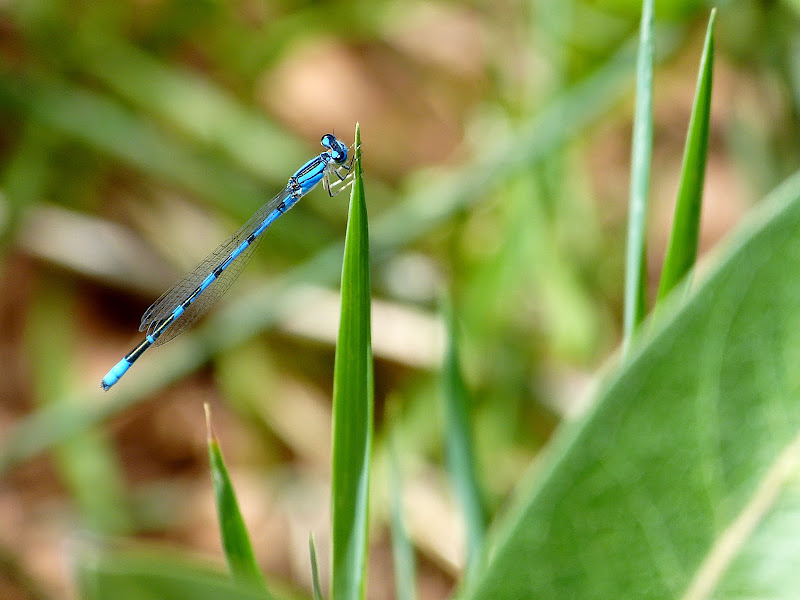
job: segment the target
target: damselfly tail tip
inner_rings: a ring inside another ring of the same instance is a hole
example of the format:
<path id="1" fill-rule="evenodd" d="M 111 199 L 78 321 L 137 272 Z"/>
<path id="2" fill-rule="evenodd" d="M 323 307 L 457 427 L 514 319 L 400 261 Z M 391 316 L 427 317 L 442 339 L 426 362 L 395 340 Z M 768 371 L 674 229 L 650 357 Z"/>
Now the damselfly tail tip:
<path id="1" fill-rule="evenodd" d="M 126 358 L 123 358 L 108 372 L 102 380 L 100 385 L 103 390 L 106 391 L 119 381 L 119 380 L 125 373 L 133 363 Z"/>

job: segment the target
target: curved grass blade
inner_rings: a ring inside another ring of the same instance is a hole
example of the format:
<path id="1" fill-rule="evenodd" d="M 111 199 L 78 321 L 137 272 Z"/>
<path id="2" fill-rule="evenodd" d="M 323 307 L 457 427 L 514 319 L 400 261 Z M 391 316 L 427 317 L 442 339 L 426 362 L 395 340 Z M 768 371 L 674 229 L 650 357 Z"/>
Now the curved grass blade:
<path id="1" fill-rule="evenodd" d="M 332 501 L 332 599 L 337 600 L 361 600 L 364 596 L 365 582 L 370 464 L 373 426 L 373 373 L 371 345 L 369 240 L 366 205 L 362 179 L 359 125 L 355 127 L 355 177 L 351 193 L 350 208 L 345 245 L 341 287 L 342 303 L 340 324 L 335 359 L 333 390 Z"/>
<path id="2" fill-rule="evenodd" d="M 96 533 L 118 534 L 134 529 L 134 519 L 130 511 L 122 467 L 105 433 L 97 430 L 90 430 L 57 446 L 55 450 L 55 466 L 80 517 L 81 526 Z M 42 404 L 65 403 L 69 401 L 63 392 L 74 385 L 75 372 L 64 358 L 73 352 L 80 334 L 73 318 L 76 302 L 75 293 L 61 282 L 56 283 L 43 278 L 32 303 L 25 333 L 28 354 L 31 360 L 34 397 Z M 80 407 L 64 405 L 65 410 L 79 411 Z"/>
<path id="3" fill-rule="evenodd" d="M 470 419 L 470 401 L 459 364 L 455 318 L 452 306 L 446 306 L 444 310 L 448 326 L 449 342 L 443 366 L 443 394 L 445 406 L 446 426 L 446 445 L 448 469 L 455 492 L 462 509 L 467 533 L 466 565 L 463 584 L 467 587 L 478 569 L 483 551 L 486 525 L 486 518 L 475 466 Z"/>
<path id="4" fill-rule="evenodd" d="M 294 165 L 304 163 L 306 150 L 261 113 L 247 109 L 220 87 L 190 71 L 164 62 L 123 38 L 109 36 L 103 40 L 101 51 L 94 47 L 81 55 L 81 59 L 75 66 L 97 79 L 111 90 L 134 106 L 155 115 L 202 145 L 221 151 L 233 162 L 258 175 L 270 179 L 281 180 Z"/>
<path id="5" fill-rule="evenodd" d="M 403 512 L 403 487 L 394 432 L 391 432 L 389 442 L 389 454 L 390 464 L 389 483 L 390 487 L 391 537 L 396 595 L 397 600 L 416 600 L 416 568 L 413 548 L 404 525 Z"/>
<path id="6" fill-rule="evenodd" d="M 209 458 L 223 549 L 232 577 L 239 582 L 251 585 L 266 592 L 266 585 L 262 574 L 258 566 L 240 510 L 233 486 L 227 471 L 218 442 L 215 438 L 211 424 L 210 409 L 207 403 L 205 407 L 208 433 Z"/>
<path id="7" fill-rule="evenodd" d="M 77 575 L 80 597 L 84 600 L 154 600 L 177 599 L 206 600 L 272 600 L 266 591 L 232 581 L 230 577 L 206 566 L 164 551 L 110 551 L 106 548 L 83 550 L 77 561 Z"/>
<path id="8" fill-rule="evenodd" d="M 224 202 L 228 205 L 247 207 L 257 206 L 263 201 L 261 185 L 255 178 L 247 177 L 207 152 L 200 152 L 175 141 L 141 116 L 134 113 L 109 97 L 72 84 L 55 77 L 16 74 L 0 77 L 0 104 L 27 115 L 46 129 L 79 141 L 156 178 L 175 183 L 205 198 L 213 204 Z"/>
<path id="9" fill-rule="evenodd" d="M 703 189 L 708 145 L 714 50 L 713 34 L 716 9 L 713 9 L 709 19 L 704 48 L 701 60 L 695 97 L 687 135 L 673 225 L 662 271 L 657 297 L 659 303 L 691 271 L 695 263 L 697 253 Z"/>
<path id="10" fill-rule="evenodd" d="M 309 534 L 309 546 L 310 558 L 312 573 L 312 582 L 313 600 L 323 600 L 323 596 L 321 590 L 316 552 L 313 536 Z"/>
<path id="11" fill-rule="evenodd" d="M 643 0 L 637 63 L 636 102 L 633 130 L 628 230 L 626 247 L 623 328 L 623 351 L 627 351 L 636 332 L 645 315 L 646 274 L 646 223 L 652 153 L 653 125 L 653 73 L 654 67 L 653 0 Z"/>
<path id="12" fill-rule="evenodd" d="M 45 196 L 48 183 L 51 176 L 48 166 L 47 157 L 50 136 L 38 124 L 27 121 L 22 129 L 20 141 L 13 155 L 6 162 L 0 178 L 0 188 L 4 192 L 0 198 L 0 208 L 5 213 L 0 224 L 0 252 L 5 252 L 6 245 L 13 237 L 25 211 Z"/>

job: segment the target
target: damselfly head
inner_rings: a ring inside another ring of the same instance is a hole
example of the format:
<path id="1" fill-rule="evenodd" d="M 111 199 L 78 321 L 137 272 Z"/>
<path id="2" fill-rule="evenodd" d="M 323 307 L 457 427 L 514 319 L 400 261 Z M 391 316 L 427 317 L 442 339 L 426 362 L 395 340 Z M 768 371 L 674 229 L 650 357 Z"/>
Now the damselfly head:
<path id="1" fill-rule="evenodd" d="M 348 155 L 348 147 L 340 141 L 332 134 L 324 134 L 321 140 L 321 145 L 329 149 L 331 157 L 334 162 L 341 164 L 347 161 Z"/>

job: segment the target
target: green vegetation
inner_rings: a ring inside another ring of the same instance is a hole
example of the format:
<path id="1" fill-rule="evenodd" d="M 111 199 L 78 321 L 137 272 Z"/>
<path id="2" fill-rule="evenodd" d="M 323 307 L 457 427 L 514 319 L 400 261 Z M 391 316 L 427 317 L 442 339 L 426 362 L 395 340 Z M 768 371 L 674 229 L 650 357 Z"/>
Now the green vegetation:
<path id="1" fill-rule="evenodd" d="M 342 300 L 333 383 L 333 448 L 331 496 L 332 554 L 332 597 L 357 600 L 364 597 L 366 579 L 367 539 L 371 457 L 372 453 L 374 401 L 373 364 L 371 341 L 371 294 L 367 211 L 361 169 L 361 142 L 359 128 L 356 124 L 354 174 L 342 270 L 341 296 Z"/>
<path id="2" fill-rule="evenodd" d="M 800 456 L 800 114 L 799 3 L 568 0 L 509 5 L 464 3 L 160 1 L 118 4 L 33 0 L 0 7 L 0 229 L 0 506 L 0 597 L 48 600 L 75 595 L 86 600 L 448 598 L 792 598 L 798 586 L 797 516 Z M 241 280 L 202 323 L 141 361 L 105 396 L 97 387 L 101 376 L 132 346 L 141 313 L 162 290 L 255 212 L 318 147 L 316 141 L 329 130 L 353 145 L 352 186 L 336 197 L 316 189 L 267 233 Z M 203 406 L 214 405 L 214 433 L 203 443 Z"/>
<path id="3" fill-rule="evenodd" d="M 240 582 L 263 588 L 264 584 L 240 510 L 233 485 L 224 462 L 221 450 L 212 429 L 210 406 L 205 405 L 208 432 L 209 462 L 213 484 L 223 550 L 233 579 Z"/>
<path id="4" fill-rule="evenodd" d="M 693 268 L 696 260 L 699 237 L 700 219 L 709 135 L 714 39 L 714 28 L 716 9 L 711 14 L 709 21 L 698 80 L 696 93 L 685 147 L 672 228 L 669 242 L 666 252 L 658 290 L 658 300 L 665 298 L 679 282 L 684 280 L 688 283 L 688 275 Z"/>

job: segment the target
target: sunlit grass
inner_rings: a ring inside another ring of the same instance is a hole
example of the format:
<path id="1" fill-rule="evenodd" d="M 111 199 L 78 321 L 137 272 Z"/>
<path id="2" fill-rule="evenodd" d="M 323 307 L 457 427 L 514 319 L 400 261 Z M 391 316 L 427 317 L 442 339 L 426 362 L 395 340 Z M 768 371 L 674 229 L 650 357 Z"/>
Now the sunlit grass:
<path id="1" fill-rule="evenodd" d="M 331 506 L 332 553 L 331 594 L 337 600 L 359 600 L 365 596 L 369 491 L 373 429 L 373 367 L 370 318 L 371 295 L 368 228 L 366 202 L 362 178 L 360 129 L 356 125 L 354 174 L 342 272 L 342 308 L 336 352 L 333 388 L 333 432 Z"/>
<path id="2" fill-rule="evenodd" d="M 630 200 L 628 210 L 628 233 L 625 257 L 625 275 L 623 325 L 623 349 L 628 348 L 646 313 L 646 288 L 647 276 L 646 253 L 646 228 L 650 189 L 653 136 L 653 100 L 654 44 L 654 0 L 643 0 L 636 74 L 636 103 L 632 136 Z"/>
<path id="3" fill-rule="evenodd" d="M 666 297 L 679 282 L 688 277 L 694 267 L 698 249 L 701 212 L 708 146 L 714 52 L 714 24 L 716 13 L 715 8 L 710 17 L 699 71 L 695 98 L 687 134 L 674 217 L 669 243 L 664 260 L 658 291 L 658 301 Z"/>
<path id="4" fill-rule="evenodd" d="M 223 550 L 232 577 L 239 582 L 250 584 L 266 591 L 265 583 L 252 548 L 249 535 L 240 511 L 238 501 L 224 461 L 220 447 L 212 428 L 210 406 L 205 404 L 208 438 L 209 462 L 214 490 L 215 501 Z"/>

